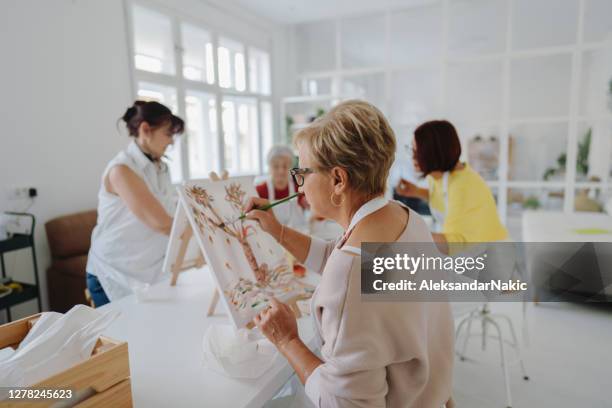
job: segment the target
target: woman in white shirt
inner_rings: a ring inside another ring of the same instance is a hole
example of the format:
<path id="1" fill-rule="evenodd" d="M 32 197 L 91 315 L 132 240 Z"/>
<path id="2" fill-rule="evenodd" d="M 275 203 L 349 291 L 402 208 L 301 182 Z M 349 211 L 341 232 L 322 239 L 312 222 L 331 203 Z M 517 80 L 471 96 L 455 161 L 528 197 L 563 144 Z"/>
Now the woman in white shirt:
<path id="1" fill-rule="evenodd" d="M 163 259 L 172 223 L 172 217 L 176 203 L 167 165 L 161 160 L 169 145 L 173 143 L 174 135 L 183 132 L 185 123 L 165 106 L 157 102 L 136 101 L 125 113 L 122 118 L 132 139 L 128 147 L 112 159 L 104 171 L 98 196 L 99 200 L 97 224 L 93 231 L 87 265 L 87 286 L 96 307 L 131 294 L 135 289 L 158 280 L 161 274 Z"/>
<path id="2" fill-rule="evenodd" d="M 300 167 L 290 170 L 314 212 L 338 222 L 345 231 L 341 239 L 326 242 L 299 232 L 279 223 L 272 211 L 250 210 L 247 218 L 254 219 L 282 245 L 311 270 L 322 275 L 311 301 L 311 308 L 316 329 L 321 341 L 320 357 L 307 347 L 299 337 L 296 319 L 288 306 L 275 300 L 255 318 L 254 322 L 290 363 L 305 386 L 306 393 L 317 408 L 439 408 L 449 402 L 452 387 L 453 351 L 453 322 L 448 302 L 361 302 L 361 258 L 360 243 L 365 242 L 418 242 L 435 248 L 431 235 L 423 219 L 415 212 L 384 197 L 386 182 L 396 149 L 395 136 L 386 119 L 379 110 L 366 102 L 353 100 L 341 103 L 296 135 Z M 267 201 L 256 197 L 249 206 L 260 206 Z"/>

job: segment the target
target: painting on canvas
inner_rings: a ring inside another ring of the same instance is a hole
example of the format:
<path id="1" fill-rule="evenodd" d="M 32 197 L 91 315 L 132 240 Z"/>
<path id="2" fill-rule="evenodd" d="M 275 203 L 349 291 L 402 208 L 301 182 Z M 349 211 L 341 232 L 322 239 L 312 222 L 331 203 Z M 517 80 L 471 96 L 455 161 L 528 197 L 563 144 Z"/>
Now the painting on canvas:
<path id="1" fill-rule="evenodd" d="M 200 180 L 196 182 L 189 182 L 179 188 L 181 204 L 185 206 L 187 214 L 197 240 L 220 290 L 221 297 L 230 313 L 236 327 L 244 327 L 274 296 L 282 301 L 292 297 L 308 293 L 311 287 L 295 276 L 283 249 L 272 236 L 263 231 L 255 221 L 244 219 L 238 219 L 243 213 L 249 197 L 257 195 L 251 177 L 238 177 L 220 181 Z"/>

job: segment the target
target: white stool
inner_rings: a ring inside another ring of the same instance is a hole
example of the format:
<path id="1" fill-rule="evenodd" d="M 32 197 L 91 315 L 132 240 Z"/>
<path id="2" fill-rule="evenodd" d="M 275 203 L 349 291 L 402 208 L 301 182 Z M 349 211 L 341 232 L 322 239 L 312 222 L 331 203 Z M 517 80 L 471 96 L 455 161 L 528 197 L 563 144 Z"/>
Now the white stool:
<path id="1" fill-rule="evenodd" d="M 461 361 L 466 361 L 466 352 L 469 339 L 473 337 L 471 333 L 472 323 L 479 320 L 482 328 L 481 338 L 482 344 L 482 350 L 486 350 L 486 342 L 487 338 L 496 338 L 499 343 L 502 369 L 505 386 L 507 403 L 508 408 L 512 408 L 512 401 L 510 385 L 510 380 L 508 374 L 508 363 L 505 351 L 505 344 L 515 349 L 517 354 L 524 381 L 530 380 L 526 372 L 520 351 L 520 347 L 511 318 L 503 314 L 491 314 L 488 303 L 484 303 L 481 307 L 476 308 L 469 313 L 457 325 L 455 341 L 459 342 L 462 330 L 466 325 L 466 330 L 461 351 L 455 350 Z M 504 321 L 508 324 L 513 342 L 504 339 L 499 321 Z M 497 336 L 489 335 L 488 330 L 489 326 L 496 330 Z"/>

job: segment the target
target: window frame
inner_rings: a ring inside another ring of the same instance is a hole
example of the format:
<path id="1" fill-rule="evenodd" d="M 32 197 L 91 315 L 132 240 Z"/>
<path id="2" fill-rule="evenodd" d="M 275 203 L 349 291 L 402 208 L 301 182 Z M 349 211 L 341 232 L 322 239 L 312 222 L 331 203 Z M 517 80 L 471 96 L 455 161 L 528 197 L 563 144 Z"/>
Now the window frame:
<path id="1" fill-rule="evenodd" d="M 273 74 L 273 55 L 270 37 L 267 44 L 251 41 L 241 36 L 220 30 L 212 25 L 191 16 L 186 16 L 176 10 L 144 0 L 125 0 L 126 32 L 128 43 L 128 59 L 132 100 L 138 99 L 139 82 L 146 82 L 161 86 L 171 87 L 176 90 L 178 110 L 177 114 L 186 120 L 186 104 L 185 99 L 188 91 L 202 92 L 213 95 L 215 99 L 217 127 L 217 154 L 215 171 L 219 173 L 226 168 L 224 153 L 225 149 L 222 113 L 222 105 L 224 98 L 231 97 L 253 98 L 256 102 L 257 116 L 257 130 L 256 128 L 259 161 L 257 171 L 234 173 L 230 176 L 263 174 L 264 169 L 264 137 L 262 133 L 262 103 L 269 103 L 272 107 L 270 120 L 272 124 L 273 141 L 275 137 L 275 112 Z M 172 28 L 172 42 L 174 46 L 174 75 L 146 71 L 135 68 L 134 6 L 145 8 L 162 14 L 170 20 Z M 205 79 L 201 81 L 190 80 L 184 77 L 183 68 L 183 44 L 181 27 L 183 23 L 205 30 L 210 34 L 213 49 L 212 56 L 214 83 L 210 84 Z M 228 88 L 221 87 L 218 60 L 218 52 L 221 37 L 242 45 L 244 52 L 244 69 L 245 91 L 239 91 L 232 87 Z M 270 94 L 251 92 L 249 73 L 249 50 L 252 48 L 268 53 L 270 62 Z M 189 144 L 184 139 L 180 146 L 181 170 L 177 179 L 179 183 L 192 179 L 189 158 Z"/>

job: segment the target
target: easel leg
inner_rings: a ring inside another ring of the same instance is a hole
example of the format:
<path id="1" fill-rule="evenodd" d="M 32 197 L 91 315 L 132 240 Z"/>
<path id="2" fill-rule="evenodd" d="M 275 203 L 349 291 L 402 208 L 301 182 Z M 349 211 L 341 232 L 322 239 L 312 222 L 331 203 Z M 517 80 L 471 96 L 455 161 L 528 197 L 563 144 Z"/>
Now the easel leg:
<path id="1" fill-rule="evenodd" d="M 172 266 L 172 277 L 170 285 L 175 287 L 178 277 L 178 275 L 182 268 L 183 263 L 188 247 L 188 245 L 193 233 L 192 229 L 190 225 L 187 225 L 181 237 L 181 243 L 175 262 Z"/>
<path id="2" fill-rule="evenodd" d="M 219 292 L 217 288 L 215 288 L 212 299 L 211 299 L 207 313 L 207 316 L 212 316 L 214 313 L 219 300 Z"/>

